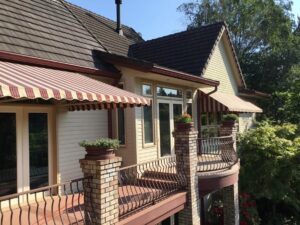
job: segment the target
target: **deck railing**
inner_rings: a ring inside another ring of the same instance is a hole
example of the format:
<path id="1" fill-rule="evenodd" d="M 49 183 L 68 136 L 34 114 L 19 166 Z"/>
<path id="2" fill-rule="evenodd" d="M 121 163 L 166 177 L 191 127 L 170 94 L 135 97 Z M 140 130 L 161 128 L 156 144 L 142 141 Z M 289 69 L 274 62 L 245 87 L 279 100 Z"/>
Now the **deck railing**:
<path id="1" fill-rule="evenodd" d="M 157 202 L 179 191 L 184 189 L 186 181 L 184 177 L 177 173 L 176 166 L 176 157 L 166 157 L 161 159 L 132 166 L 121 168 L 119 172 L 119 214 L 121 219 L 131 214 Z"/>
<path id="2" fill-rule="evenodd" d="M 0 225 L 20 225 L 49 224 L 84 224 L 90 220 L 91 216 L 84 212 L 84 199 L 83 188 L 84 184 L 88 188 L 90 178 L 82 178 L 59 184 L 49 186 L 15 194 L 0 197 Z M 92 196 L 84 196 L 88 198 Z"/>
<path id="3" fill-rule="evenodd" d="M 222 137 L 217 137 L 198 139 L 198 172 L 205 172 L 226 169 L 230 168 L 238 162 L 238 157 L 236 152 L 234 148 L 234 141 L 232 136 L 226 136 Z"/>

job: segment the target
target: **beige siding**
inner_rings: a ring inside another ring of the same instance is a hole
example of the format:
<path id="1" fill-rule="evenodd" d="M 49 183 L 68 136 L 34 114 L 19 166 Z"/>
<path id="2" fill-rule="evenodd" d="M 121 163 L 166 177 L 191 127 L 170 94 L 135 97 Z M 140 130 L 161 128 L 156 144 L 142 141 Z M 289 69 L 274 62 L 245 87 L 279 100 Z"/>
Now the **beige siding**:
<path id="1" fill-rule="evenodd" d="M 242 133 L 253 127 L 255 118 L 255 113 L 240 113 L 239 116 L 239 132 Z"/>
<path id="2" fill-rule="evenodd" d="M 233 66 L 233 65 L 230 61 L 228 52 L 226 47 L 225 44 L 226 39 L 222 38 L 221 40 L 216 47 L 212 55 L 212 56 L 203 76 L 206 78 L 214 79 L 215 80 L 220 81 L 220 86 L 219 84 L 218 90 L 224 93 L 235 94 L 239 93 L 238 92 L 237 81 L 236 83 L 235 76 Z"/>
<path id="3" fill-rule="evenodd" d="M 64 109 L 60 109 L 57 114 L 57 134 L 58 156 L 58 180 L 61 182 L 72 179 L 81 177 L 82 175 L 78 160 L 84 157 L 85 153 L 84 149 L 79 146 L 77 143 L 84 139 L 91 140 L 101 137 L 108 137 L 107 120 L 107 110 L 99 111 L 89 111 L 69 112 Z"/>

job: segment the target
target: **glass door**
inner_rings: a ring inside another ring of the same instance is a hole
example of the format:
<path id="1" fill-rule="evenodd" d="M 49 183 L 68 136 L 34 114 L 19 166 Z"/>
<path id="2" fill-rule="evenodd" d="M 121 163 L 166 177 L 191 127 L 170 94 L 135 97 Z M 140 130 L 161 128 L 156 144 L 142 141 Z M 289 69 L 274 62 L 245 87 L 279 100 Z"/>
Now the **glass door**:
<path id="1" fill-rule="evenodd" d="M 17 192 L 17 139 L 16 122 L 17 124 L 16 117 L 16 113 L 0 113 L 0 196 L 12 194 Z"/>
<path id="2" fill-rule="evenodd" d="M 53 117 L 52 108 L 44 107 L 25 107 L 19 106 L 13 107 L 7 106 L 1 106 L 0 109 L 0 196 L 2 196 L 30 190 L 49 185 L 53 182 L 52 166 L 53 162 L 52 140 L 53 134 Z"/>
<path id="3" fill-rule="evenodd" d="M 178 116 L 182 115 L 182 103 L 169 101 L 165 100 L 159 100 L 158 103 L 158 109 L 159 127 L 160 153 L 161 157 L 174 154 L 174 139 L 172 135 L 173 130 L 174 132 L 175 122 L 175 118 Z"/>

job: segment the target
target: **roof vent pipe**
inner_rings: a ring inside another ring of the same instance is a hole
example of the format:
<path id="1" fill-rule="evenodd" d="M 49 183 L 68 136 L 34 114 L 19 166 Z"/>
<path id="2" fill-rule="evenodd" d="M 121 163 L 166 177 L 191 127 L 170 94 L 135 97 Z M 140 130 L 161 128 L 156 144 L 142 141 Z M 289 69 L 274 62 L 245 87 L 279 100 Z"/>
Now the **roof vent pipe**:
<path id="1" fill-rule="evenodd" d="M 116 7 L 117 17 L 117 26 L 116 31 L 117 31 L 119 35 L 123 35 L 123 33 L 121 23 L 121 8 L 122 0 L 115 0 Z"/>

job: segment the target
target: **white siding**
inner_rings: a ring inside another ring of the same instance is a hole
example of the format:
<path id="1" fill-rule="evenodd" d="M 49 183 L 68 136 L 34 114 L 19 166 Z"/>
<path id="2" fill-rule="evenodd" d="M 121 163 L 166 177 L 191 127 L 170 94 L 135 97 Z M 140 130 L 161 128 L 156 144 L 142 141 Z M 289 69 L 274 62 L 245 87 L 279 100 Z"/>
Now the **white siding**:
<path id="1" fill-rule="evenodd" d="M 215 80 L 220 81 L 220 84 L 218 88 L 218 91 L 225 93 L 233 94 L 237 94 L 238 93 L 238 89 L 237 82 L 236 82 L 233 70 L 233 65 L 230 61 L 229 59 L 229 55 L 226 50 L 224 43 L 224 39 L 223 37 L 216 47 L 213 53 L 209 63 L 203 77 L 208 78 Z"/>
<path id="2" fill-rule="evenodd" d="M 101 137 L 108 137 L 107 120 L 107 110 L 69 112 L 63 109 L 60 109 L 57 114 L 57 135 L 58 157 L 58 181 L 61 182 L 72 179 L 82 177 L 82 174 L 79 163 L 79 159 L 81 159 L 84 157 L 85 153 L 84 149 L 79 146 L 77 143 L 85 139 L 92 140 Z"/>

